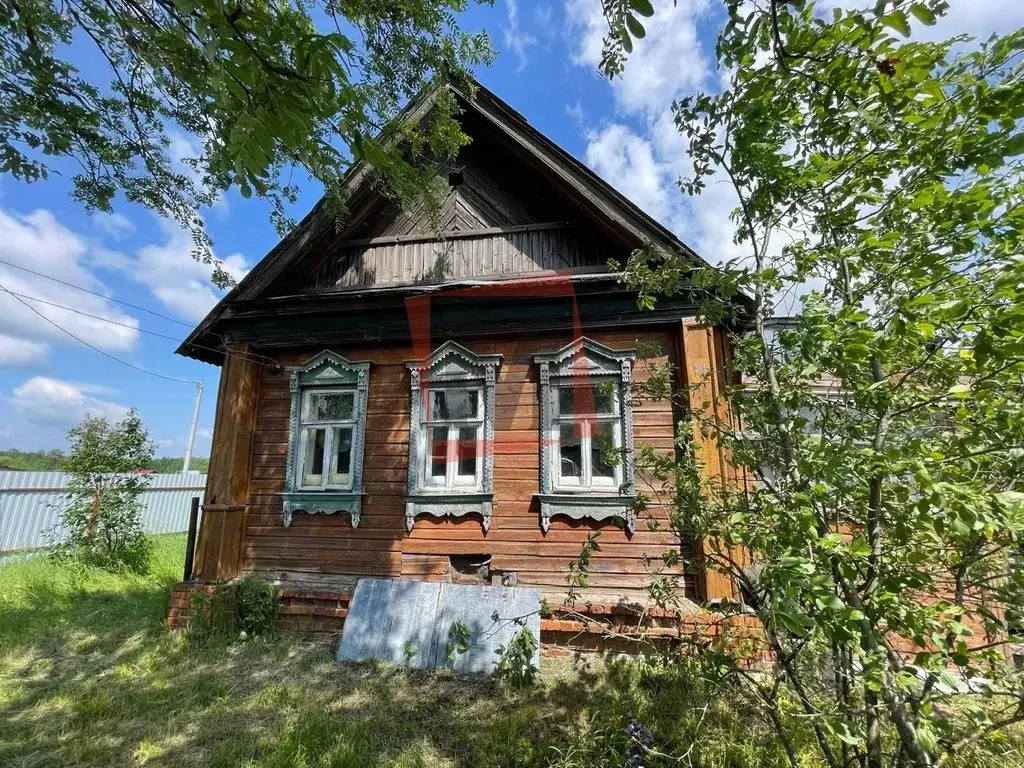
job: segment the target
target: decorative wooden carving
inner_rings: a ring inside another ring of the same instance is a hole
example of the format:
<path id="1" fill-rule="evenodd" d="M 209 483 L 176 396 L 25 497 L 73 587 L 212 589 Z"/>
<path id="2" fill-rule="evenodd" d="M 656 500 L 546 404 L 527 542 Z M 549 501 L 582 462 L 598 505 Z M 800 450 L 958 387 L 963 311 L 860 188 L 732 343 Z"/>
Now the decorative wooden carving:
<path id="1" fill-rule="evenodd" d="M 298 367 L 290 369 L 289 389 L 290 393 L 290 423 L 285 489 L 280 495 L 283 501 L 283 525 L 289 527 L 295 512 L 313 514 L 349 514 L 352 527 L 357 527 L 360 519 L 367 391 L 370 362 L 354 362 L 326 349 Z M 351 489 L 346 491 L 301 489 L 297 482 L 297 455 L 301 424 L 300 412 L 303 393 L 321 387 L 339 387 L 354 387 L 355 425 L 353 431 L 351 465 Z"/>
<path id="2" fill-rule="evenodd" d="M 501 354 L 479 355 L 452 341 L 446 341 L 424 360 L 409 361 L 411 408 L 406 514 L 407 530 L 412 530 L 417 516 L 423 514 L 439 517 L 458 517 L 470 514 L 481 514 L 485 533 L 489 530 L 492 512 L 494 454 L 495 391 L 497 372 L 501 359 Z M 447 383 L 483 384 L 484 412 L 483 439 L 483 464 L 479 487 L 467 487 L 464 492 L 454 488 L 431 488 L 423 483 L 424 458 L 421 452 L 423 437 L 421 433 L 425 393 L 431 385 Z"/>
<path id="3" fill-rule="evenodd" d="M 425 494 L 407 498 L 406 504 L 406 527 L 408 532 L 414 528 L 416 516 L 429 515 L 437 518 L 454 517 L 461 517 L 478 513 L 482 519 L 482 528 L 485 533 L 489 531 L 491 525 L 493 496 L 490 492 L 485 494 L 463 495 L 452 494 L 431 496 Z"/>
<path id="4" fill-rule="evenodd" d="M 577 520 L 588 518 L 596 520 L 621 519 L 631 534 L 635 528 L 635 513 L 629 508 L 635 489 L 634 445 L 632 407 L 632 361 L 636 358 L 633 351 L 617 351 L 582 336 L 556 352 L 536 355 L 533 360 L 540 365 L 541 439 L 540 443 L 541 493 L 537 495 L 540 501 L 542 530 L 548 532 L 552 516 L 563 515 Z M 617 378 L 622 428 L 623 463 L 622 484 L 615 495 L 589 490 L 576 493 L 556 492 L 553 469 L 555 460 L 551 439 L 553 419 L 553 388 L 584 376 Z"/>
<path id="5" fill-rule="evenodd" d="M 551 518 L 556 515 L 561 515 L 575 520 L 590 519 L 597 521 L 617 519 L 623 522 L 626 529 L 631 535 L 635 531 L 636 521 L 636 513 L 631 505 L 632 497 L 616 496 L 599 496 L 591 494 L 537 494 L 541 507 L 541 529 L 546 533 L 550 527 Z"/>

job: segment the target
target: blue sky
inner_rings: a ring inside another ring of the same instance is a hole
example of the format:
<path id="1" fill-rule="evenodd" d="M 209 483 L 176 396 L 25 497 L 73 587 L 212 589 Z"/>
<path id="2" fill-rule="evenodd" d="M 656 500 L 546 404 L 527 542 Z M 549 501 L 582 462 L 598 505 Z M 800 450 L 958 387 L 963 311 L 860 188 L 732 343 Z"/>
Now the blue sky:
<path id="1" fill-rule="evenodd" d="M 0 448 L 64 448 L 66 431 L 88 412 L 117 419 L 131 406 L 138 407 L 162 455 L 182 455 L 198 380 L 206 384 L 195 453 L 208 455 L 219 368 L 174 356 L 175 342 L 141 332 L 149 331 L 181 339 L 221 295 L 209 283 L 209 269 L 191 261 L 189 236 L 140 207 L 119 203 L 113 215 L 91 216 L 69 198 L 66 179 L 56 176 L 30 186 L 0 177 L 0 259 L 95 291 L 97 297 L 0 263 L 0 282 L 8 289 L 115 321 L 107 323 L 34 301 L 29 303 L 62 327 L 113 356 L 181 382 L 167 381 L 127 368 L 70 339 L 5 293 L 0 295 Z M 493 6 L 473 7 L 462 21 L 467 29 L 486 29 L 500 55 L 493 67 L 477 72 L 479 79 L 552 139 L 579 158 L 713 262 L 735 255 L 728 215 L 734 203 L 725 184 L 712 184 L 699 200 L 684 199 L 674 181 L 688 170 L 686 147 L 673 128 L 667 109 L 673 99 L 700 89 L 715 89 L 720 80 L 713 61 L 714 38 L 724 13 L 712 0 L 660 0 L 622 79 L 610 83 L 596 73 L 604 27 L 598 0 L 532 3 L 521 0 L 497 0 Z M 237 278 L 253 266 L 277 241 L 265 204 L 230 193 L 204 214 L 218 255 Z M 951 0 L 952 12 L 929 36 L 947 36 L 961 32 L 982 36 L 1024 25 L 1024 4 L 1017 0 Z M 317 200 L 321 191 L 308 182 L 293 215 L 300 218 Z M 185 135 L 175 135 L 172 151 L 181 158 L 198 152 Z M 128 302 L 171 319 L 113 302 Z"/>

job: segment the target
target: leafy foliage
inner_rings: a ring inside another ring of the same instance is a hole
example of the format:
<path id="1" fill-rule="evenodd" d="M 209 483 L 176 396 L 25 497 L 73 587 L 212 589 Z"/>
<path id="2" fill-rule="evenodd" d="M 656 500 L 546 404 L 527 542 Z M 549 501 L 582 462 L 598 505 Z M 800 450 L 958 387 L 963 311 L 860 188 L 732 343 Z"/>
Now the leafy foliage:
<path id="1" fill-rule="evenodd" d="M 226 641 L 266 636 L 273 633 L 279 602 L 277 591 L 273 584 L 258 577 L 248 576 L 236 581 L 217 583 L 209 593 L 197 592 L 192 595 L 193 614 L 188 630 L 189 634 L 194 641 L 201 642 L 212 640 Z"/>
<path id="2" fill-rule="evenodd" d="M 817 10 L 811 2 L 728 2 L 716 53 L 729 82 L 722 93 L 687 97 L 672 106 L 676 125 L 689 144 L 694 174 L 680 183 L 685 193 L 698 194 L 712 181 L 729 184 L 736 193 L 735 238 L 745 254 L 717 269 L 692 269 L 680 255 L 641 250 L 629 262 L 627 280 L 651 307 L 659 296 L 696 285 L 714 296 L 700 311 L 707 323 L 754 331 L 732 335 L 734 379 L 723 386 L 727 409 L 711 408 L 699 382 L 679 399 L 697 429 L 680 444 L 697 458 L 721 443 L 746 474 L 746 485 L 704 477 L 694 464 L 641 455 L 674 509 L 673 527 L 705 544 L 691 565 L 728 574 L 740 586 L 742 609 L 760 618 L 774 665 L 765 675 L 743 674 L 738 658 L 725 660 L 761 701 L 760 716 L 775 727 L 793 766 L 798 764 L 789 712 L 801 714 L 825 766 L 937 765 L 975 747 L 997 745 L 1001 731 L 1024 718 L 1024 678 L 1009 660 L 1007 609 L 1019 605 L 1023 576 L 1014 563 L 1024 531 L 1024 271 L 1022 158 L 1024 154 L 1024 31 L 1016 30 L 979 44 L 964 37 L 936 43 L 913 40 L 917 28 L 945 12 L 947 3 L 881 1 L 868 11 Z M 799 296 L 800 310 L 787 324 L 773 321 L 784 302 Z"/>
<path id="3" fill-rule="evenodd" d="M 147 468 L 152 470 L 157 473 L 181 473 L 183 465 L 184 457 L 155 457 L 148 463 Z M 208 457 L 197 457 L 193 456 L 190 461 L 189 472 L 199 472 L 204 473 L 208 471 L 209 461 Z"/>
<path id="4" fill-rule="evenodd" d="M 537 639 L 533 632 L 526 626 L 522 626 L 513 638 L 507 645 L 500 645 L 496 652 L 499 658 L 495 671 L 495 677 L 501 685 L 516 689 L 530 687 L 536 682 L 539 670 L 534 660 L 535 654 L 539 647 Z"/>
<path id="5" fill-rule="evenodd" d="M 89 565 L 112 569 L 144 570 L 148 562 L 151 546 L 142 529 L 140 496 L 147 485 L 147 478 L 138 471 L 152 459 L 154 448 L 137 412 L 133 408 L 121 422 L 111 425 L 106 419 L 88 416 L 68 433 L 71 448 L 63 468 L 70 476 L 67 488 L 69 503 L 61 513 L 59 526 L 53 535 L 56 545 L 53 553 L 58 557 L 73 557 Z"/>
<path id="6" fill-rule="evenodd" d="M 59 449 L 32 451 L 23 451 L 16 449 L 0 450 L 0 467 L 21 471 L 63 471 L 67 456 Z M 154 457 L 143 467 L 158 473 L 181 473 L 184 459 L 180 457 Z M 190 471 L 204 472 L 208 470 L 209 459 L 205 457 L 192 457 L 190 464 Z"/>
<path id="7" fill-rule="evenodd" d="M 460 620 L 455 620 L 450 624 L 448 635 L 448 639 L 446 643 L 447 657 L 449 663 L 454 664 L 459 656 L 468 652 L 471 644 L 472 633 L 468 625 L 464 622 Z"/>
<path id="8" fill-rule="evenodd" d="M 272 203 L 274 221 L 282 235 L 290 226 L 284 207 L 296 198 L 291 172 L 297 167 L 324 185 L 340 213 L 340 180 L 353 161 L 368 161 L 385 187 L 399 196 L 419 193 L 432 173 L 427 162 L 449 157 L 464 139 L 453 117 L 454 102 L 443 93 L 423 132 L 412 133 L 400 123 L 383 130 L 402 104 L 432 81 L 438 86 L 460 78 L 466 67 L 491 59 L 487 37 L 461 33 L 454 14 L 465 10 L 466 0 L 314 2 L 213 2 L 209 0 L 110 0 L 106 2 L 21 0 L 0 10 L 0 172 L 31 183 L 61 170 L 57 157 L 76 161 L 72 196 L 90 210 L 109 211 L 119 193 L 192 231 L 197 259 L 212 261 L 211 244 L 198 209 L 213 204 L 223 191 L 236 186 L 244 198 L 256 194 Z M 88 73 L 73 63 L 91 57 Z M 225 271 L 213 275 L 220 285 L 230 281 Z"/>
<path id="9" fill-rule="evenodd" d="M 66 457 L 62 450 L 57 449 L 34 451 L 23 451 L 14 449 L 0 451 L 0 466 L 11 470 L 28 471 L 62 471 Z"/>

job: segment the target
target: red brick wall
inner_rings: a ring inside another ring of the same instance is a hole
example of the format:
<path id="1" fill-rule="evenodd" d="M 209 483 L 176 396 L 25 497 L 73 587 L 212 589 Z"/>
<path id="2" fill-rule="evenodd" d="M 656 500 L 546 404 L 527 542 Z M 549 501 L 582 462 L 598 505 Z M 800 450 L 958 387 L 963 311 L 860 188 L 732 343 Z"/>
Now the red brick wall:
<path id="1" fill-rule="evenodd" d="M 280 603 L 275 622 L 275 628 L 280 631 L 293 632 L 326 640 L 335 640 L 340 636 L 351 595 L 346 592 L 337 592 L 289 588 L 281 588 L 278 593 Z M 187 629 L 196 610 L 193 598 L 197 593 L 212 594 L 213 585 L 188 582 L 176 585 L 172 590 L 170 607 L 166 622 L 170 629 Z"/>

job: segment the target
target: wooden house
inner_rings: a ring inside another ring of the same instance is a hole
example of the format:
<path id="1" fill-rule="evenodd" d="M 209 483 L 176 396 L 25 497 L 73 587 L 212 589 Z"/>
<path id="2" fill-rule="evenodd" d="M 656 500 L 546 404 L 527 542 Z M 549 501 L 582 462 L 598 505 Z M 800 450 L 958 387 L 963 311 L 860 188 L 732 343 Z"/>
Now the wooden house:
<path id="1" fill-rule="evenodd" d="M 570 565 L 590 535 L 600 529 L 599 549 L 590 560 L 587 592 L 604 603 L 643 599 L 651 565 L 669 546 L 687 551 L 694 545 L 636 519 L 628 502 L 640 482 L 628 457 L 641 443 L 672 454 L 678 416 L 669 400 L 634 400 L 632 388 L 650 369 L 635 358 L 638 342 L 657 343 L 679 386 L 698 385 L 712 403 L 724 374 L 726 344 L 723 332 L 694 323 L 695 296 L 681 292 L 646 312 L 607 265 L 649 242 L 702 261 L 674 235 L 540 133 L 495 95 L 481 88 L 460 98 L 463 129 L 471 139 L 451 167 L 440 219 L 400 208 L 379 195 L 358 166 L 346 180 L 350 212 L 340 229 L 321 203 L 215 307 L 177 351 L 222 367 L 212 450 L 194 577 L 207 583 L 258 572 L 285 584 L 343 592 L 364 576 L 435 580 L 468 580 L 541 586 L 550 602 L 564 597 Z M 731 595 L 731 585 L 680 572 L 680 589 L 694 601 Z M 709 474 L 730 471 L 715 446 L 704 444 L 700 463 Z M 607 461 L 607 444 L 623 450 L 625 461 Z"/>

